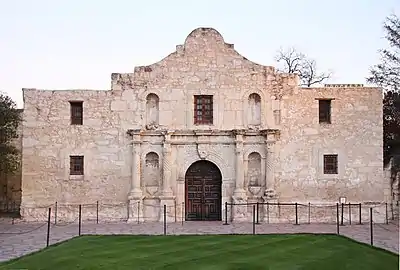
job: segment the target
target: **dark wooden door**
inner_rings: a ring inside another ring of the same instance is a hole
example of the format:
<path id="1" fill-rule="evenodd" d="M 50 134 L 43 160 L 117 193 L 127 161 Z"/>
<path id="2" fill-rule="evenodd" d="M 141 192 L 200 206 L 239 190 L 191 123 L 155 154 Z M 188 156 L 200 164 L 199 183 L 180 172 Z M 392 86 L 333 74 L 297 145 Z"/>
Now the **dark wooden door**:
<path id="1" fill-rule="evenodd" d="M 208 161 L 199 161 L 192 164 L 187 171 L 185 179 L 186 187 L 186 220 L 221 220 L 221 187 L 222 179 L 220 171 L 216 165 Z"/>

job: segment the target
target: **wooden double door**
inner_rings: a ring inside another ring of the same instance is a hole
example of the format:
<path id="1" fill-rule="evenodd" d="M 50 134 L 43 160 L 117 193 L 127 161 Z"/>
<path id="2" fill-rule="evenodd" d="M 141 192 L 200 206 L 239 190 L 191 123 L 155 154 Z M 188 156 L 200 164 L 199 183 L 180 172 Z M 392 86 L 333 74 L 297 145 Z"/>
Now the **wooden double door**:
<path id="1" fill-rule="evenodd" d="M 186 220 L 191 221 L 221 221 L 221 203 L 222 199 L 221 194 L 222 176 L 218 167 L 211 162 L 202 160 L 194 163 L 188 168 L 185 176 L 186 198 L 185 202 L 186 208 Z"/>

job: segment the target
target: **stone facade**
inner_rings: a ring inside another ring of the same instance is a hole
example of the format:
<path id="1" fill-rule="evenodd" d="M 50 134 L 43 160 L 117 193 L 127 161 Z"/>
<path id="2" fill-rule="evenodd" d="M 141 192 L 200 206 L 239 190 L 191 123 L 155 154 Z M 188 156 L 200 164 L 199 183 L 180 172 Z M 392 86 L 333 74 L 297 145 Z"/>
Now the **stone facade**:
<path id="1" fill-rule="evenodd" d="M 208 160 L 218 167 L 222 176 L 220 210 L 224 213 L 226 203 L 276 202 L 335 205 L 341 197 L 353 203 L 371 203 L 378 212 L 389 197 L 390 185 L 383 178 L 382 135 L 382 94 L 380 89 L 355 85 L 330 85 L 319 88 L 299 88 L 297 75 L 279 73 L 272 67 L 259 65 L 241 56 L 215 29 L 199 28 L 189 34 L 183 45 L 177 45 L 176 51 L 155 64 L 135 68 L 133 73 L 112 73 L 111 78 L 111 90 L 76 90 L 54 91 L 23 88 L 24 105 L 22 199 L 22 215 L 27 220 L 46 219 L 45 208 L 58 203 L 58 215 L 70 219 L 76 218 L 76 204 L 86 204 L 83 217 L 94 218 L 97 201 L 101 202 L 103 217 L 123 219 L 134 222 L 163 220 L 163 206 L 166 205 L 167 220 L 172 222 L 184 218 L 186 200 L 185 179 L 188 168 L 198 160 Z M 195 95 L 212 95 L 212 124 L 195 124 Z M 229 219 L 236 221 L 251 221 L 252 211 L 247 205 L 235 205 L 228 208 Z M 271 213 L 271 220 L 282 223 L 293 219 L 293 207 L 287 210 L 272 208 L 261 211 Z M 83 125 L 71 125 L 71 101 L 83 102 Z M 331 99 L 331 123 L 319 123 L 319 101 Z M 70 155 L 84 156 L 84 174 L 70 175 Z M 337 155 L 337 173 L 324 174 L 324 155 Z M 316 212 L 319 221 L 330 221 L 337 217 L 328 206 L 323 212 Z"/>

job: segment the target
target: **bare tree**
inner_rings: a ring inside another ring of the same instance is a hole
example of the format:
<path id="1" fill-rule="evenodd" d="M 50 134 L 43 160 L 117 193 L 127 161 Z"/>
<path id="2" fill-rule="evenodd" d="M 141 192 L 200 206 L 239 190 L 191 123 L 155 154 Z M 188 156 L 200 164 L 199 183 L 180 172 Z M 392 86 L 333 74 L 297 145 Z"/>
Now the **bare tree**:
<path id="1" fill-rule="evenodd" d="M 317 69 L 315 60 L 308 58 L 302 53 L 297 51 L 293 48 L 286 50 L 280 49 L 274 59 L 279 63 L 283 64 L 281 71 L 287 73 L 294 73 L 299 75 L 301 85 L 307 87 L 311 87 L 312 85 L 319 84 L 330 78 L 332 74 L 331 72 L 318 72 Z"/>

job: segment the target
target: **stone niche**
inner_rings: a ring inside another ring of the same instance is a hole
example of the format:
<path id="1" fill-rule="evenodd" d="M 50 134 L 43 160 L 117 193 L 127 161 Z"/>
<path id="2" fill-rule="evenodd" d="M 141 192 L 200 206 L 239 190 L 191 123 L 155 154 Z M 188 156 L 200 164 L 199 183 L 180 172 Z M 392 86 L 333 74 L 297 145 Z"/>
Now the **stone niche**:
<path id="1" fill-rule="evenodd" d="M 144 173 L 143 177 L 144 179 L 144 184 L 147 192 L 150 196 L 154 196 L 157 192 L 159 188 L 161 175 L 162 173 L 158 154 L 154 152 L 150 152 L 145 155 Z"/>
<path id="2" fill-rule="evenodd" d="M 154 129 L 158 128 L 159 122 L 159 98 L 156 94 L 152 93 L 151 93 L 147 95 L 146 100 L 146 129 Z"/>
<path id="3" fill-rule="evenodd" d="M 248 119 L 247 119 L 249 127 L 250 126 L 257 126 L 261 125 L 261 97 L 257 93 L 253 93 L 249 95 L 248 102 L 248 108 L 247 115 Z"/>

